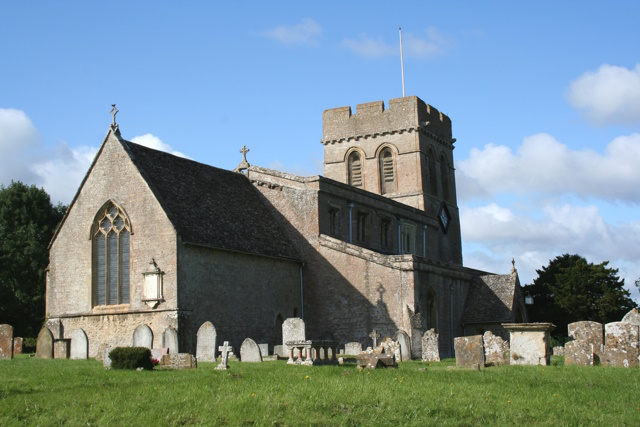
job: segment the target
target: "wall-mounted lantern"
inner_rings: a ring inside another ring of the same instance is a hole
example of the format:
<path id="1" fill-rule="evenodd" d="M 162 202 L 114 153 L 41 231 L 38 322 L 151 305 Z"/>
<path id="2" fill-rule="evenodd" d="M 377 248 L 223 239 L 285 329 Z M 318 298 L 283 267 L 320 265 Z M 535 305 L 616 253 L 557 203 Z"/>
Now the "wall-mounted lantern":
<path id="1" fill-rule="evenodd" d="M 149 307 L 154 308 L 160 303 L 164 301 L 163 294 L 163 278 L 164 272 L 161 271 L 157 265 L 154 258 L 149 264 L 149 270 L 142 273 L 144 277 L 144 298 L 141 300 L 146 303 Z"/>

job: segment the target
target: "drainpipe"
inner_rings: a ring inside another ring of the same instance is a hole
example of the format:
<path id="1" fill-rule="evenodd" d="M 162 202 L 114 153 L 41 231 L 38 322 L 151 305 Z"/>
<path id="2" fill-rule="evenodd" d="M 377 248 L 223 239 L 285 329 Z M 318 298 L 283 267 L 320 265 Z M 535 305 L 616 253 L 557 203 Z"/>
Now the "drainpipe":
<path id="1" fill-rule="evenodd" d="M 403 254 L 402 230 L 403 219 L 399 219 L 398 218 L 397 223 L 397 232 L 398 250 L 398 254 Z"/>
<path id="2" fill-rule="evenodd" d="M 300 308 L 300 316 L 303 321 L 304 319 L 304 308 L 303 287 L 303 269 L 306 263 L 302 262 L 299 269 L 300 273 Z"/>
<path id="3" fill-rule="evenodd" d="M 451 352 L 452 357 L 454 354 L 454 285 L 450 283 L 450 332 L 451 340 L 450 338 Z"/>
<path id="4" fill-rule="evenodd" d="M 352 202 L 348 204 L 348 208 L 349 226 L 349 233 L 348 235 L 350 244 L 353 243 L 352 234 L 353 223 L 352 218 L 352 211 L 355 205 Z"/>
<path id="5" fill-rule="evenodd" d="M 422 234 L 423 258 L 426 258 L 426 247 L 427 231 L 428 227 L 427 225 L 423 225 L 422 230 Z"/>

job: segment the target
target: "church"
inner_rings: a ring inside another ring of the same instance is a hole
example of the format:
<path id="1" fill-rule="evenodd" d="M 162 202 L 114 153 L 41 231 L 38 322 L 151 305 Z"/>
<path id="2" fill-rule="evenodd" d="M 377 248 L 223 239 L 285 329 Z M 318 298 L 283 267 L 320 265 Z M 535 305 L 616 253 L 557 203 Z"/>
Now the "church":
<path id="1" fill-rule="evenodd" d="M 282 324 L 286 318 L 299 317 L 305 321 L 307 338 L 370 344 L 369 335 L 374 328 L 386 337 L 403 330 L 411 339 L 414 357 L 420 356 L 422 335 L 432 328 L 439 334 L 440 355 L 452 358 L 454 337 L 490 332 L 507 337 L 501 324 L 528 321 L 516 268 L 503 275 L 463 267 L 454 167 L 451 119 L 417 97 L 412 96 L 358 105 L 354 114 L 349 106 L 323 112 L 324 176 L 302 177 L 249 164 L 244 146 L 243 159 L 235 171 L 224 170 L 125 141 L 115 118 L 50 244 L 50 263 L 47 274 L 46 315 L 55 339 L 68 339 L 80 328 L 87 335 L 90 356 L 96 356 L 102 348 L 131 345 L 134 331 L 143 324 L 151 331 L 154 347 L 164 347 L 168 330 L 175 338 L 178 352 L 195 353 L 198 329 L 206 322 L 214 324 L 218 338 L 238 348 L 246 337 L 272 346 L 282 344 Z"/>

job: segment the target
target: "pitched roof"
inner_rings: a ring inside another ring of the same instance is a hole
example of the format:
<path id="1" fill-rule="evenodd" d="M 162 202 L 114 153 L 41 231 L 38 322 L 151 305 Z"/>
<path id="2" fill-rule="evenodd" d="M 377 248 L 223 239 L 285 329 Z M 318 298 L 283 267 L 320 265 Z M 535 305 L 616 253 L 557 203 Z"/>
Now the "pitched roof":
<path id="1" fill-rule="evenodd" d="M 135 165 L 159 201 L 183 242 L 220 249 L 276 257 L 281 257 L 299 260 L 299 256 L 293 245 L 279 226 L 258 190 L 251 184 L 245 175 L 207 165 L 152 149 L 120 139 Z"/>
<path id="2" fill-rule="evenodd" d="M 463 323 L 507 322 L 512 321 L 512 313 L 516 290 L 518 282 L 516 273 L 511 274 L 497 275 L 485 275 L 476 277 L 471 286 L 467 297 L 463 319 Z"/>

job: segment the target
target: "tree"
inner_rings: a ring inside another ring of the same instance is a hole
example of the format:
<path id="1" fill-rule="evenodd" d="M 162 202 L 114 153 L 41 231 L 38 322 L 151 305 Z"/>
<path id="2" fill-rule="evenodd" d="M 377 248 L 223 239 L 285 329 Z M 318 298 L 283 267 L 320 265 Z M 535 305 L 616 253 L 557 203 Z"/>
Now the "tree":
<path id="1" fill-rule="evenodd" d="M 14 327 L 14 335 L 30 337 L 36 336 L 43 323 L 45 314 L 45 273 L 49 260 L 48 245 L 58 224 L 67 208 L 61 205 L 53 206 L 48 195 L 43 189 L 12 181 L 8 188 L 0 184 L 0 323 L 8 323 Z"/>
<path id="2" fill-rule="evenodd" d="M 624 315 L 636 305 L 630 297 L 629 291 L 624 288 L 624 279 L 618 278 L 618 269 L 608 268 L 608 260 L 599 264 L 588 263 L 584 256 L 564 254 L 550 261 L 549 265 L 537 271 L 538 276 L 531 285 L 524 286 L 525 293 L 529 293 L 534 299 L 534 304 L 531 310 L 531 319 L 536 322 L 550 322 L 556 325 L 554 336 L 567 336 L 567 324 L 577 321 L 586 320 L 596 321 L 604 324 L 614 321 L 620 321 Z"/>

